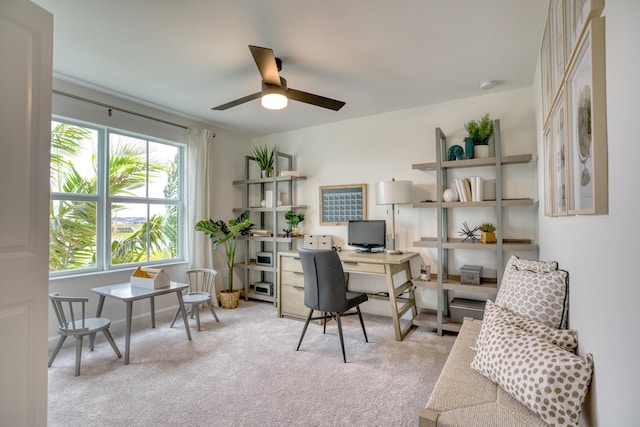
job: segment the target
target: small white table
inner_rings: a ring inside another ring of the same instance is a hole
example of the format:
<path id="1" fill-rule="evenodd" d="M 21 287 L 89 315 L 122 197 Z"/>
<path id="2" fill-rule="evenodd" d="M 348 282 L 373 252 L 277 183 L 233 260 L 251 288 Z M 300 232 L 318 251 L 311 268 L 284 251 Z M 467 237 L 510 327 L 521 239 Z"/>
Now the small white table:
<path id="1" fill-rule="evenodd" d="M 165 288 L 153 289 L 149 289 L 131 286 L 130 283 L 125 283 L 110 285 L 94 288 L 91 290 L 99 295 L 99 300 L 96 313 L 96 317 L 100 317 L 103 308 L 105 297 L 115 298 L 125 302 L 126 306 L 125 348 L 124 365 L 129 364 L 130 345 L 133 301 L 150 298 L 151 307 L 150 308 L 151 312 L 152 328 L 155 328 L 155 310 L 154 297 L 165 294 L 172 293 L 176 294 L 183 319 L 188 340 L 192 340 L 191 336 L 182 295 L 182 290 L 186 289 L 190 285 L 176 282 L 170 282 L 170 286 Z M 95 339 L 95 333 L 90 338 L 92 346 Z"/>

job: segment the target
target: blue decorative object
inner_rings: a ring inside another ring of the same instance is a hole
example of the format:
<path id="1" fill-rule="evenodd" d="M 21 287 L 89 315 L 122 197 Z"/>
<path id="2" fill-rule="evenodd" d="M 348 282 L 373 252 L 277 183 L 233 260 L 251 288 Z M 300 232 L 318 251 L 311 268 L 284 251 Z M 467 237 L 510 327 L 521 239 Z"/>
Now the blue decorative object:
<path id="1" fill-rule="evenodd" d="M 448 160 L 450 161 L 457 160 L 461 160 L 465 158 L 463 148 L 459 145 L 452 145 L 448 150 Z"/>
<path id="2" fill-rule="evenodd" d="M 473 159 L 474 157 L 474 139 L 469 137 L 465 139 L 465 159 Z"/>

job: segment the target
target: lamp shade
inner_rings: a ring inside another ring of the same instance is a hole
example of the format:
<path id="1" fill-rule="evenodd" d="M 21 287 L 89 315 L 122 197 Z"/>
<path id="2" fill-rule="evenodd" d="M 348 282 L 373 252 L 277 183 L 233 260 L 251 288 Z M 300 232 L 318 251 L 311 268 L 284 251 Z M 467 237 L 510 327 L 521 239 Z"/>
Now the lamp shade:
<path id="1" fill-rule="evenodd" d="M 376 204 L 380 205 L 399 204 L 412 203 L 412 181 L 397 181 L 393 180 L 391 181 L 379 182 L 376 186 Z"/>

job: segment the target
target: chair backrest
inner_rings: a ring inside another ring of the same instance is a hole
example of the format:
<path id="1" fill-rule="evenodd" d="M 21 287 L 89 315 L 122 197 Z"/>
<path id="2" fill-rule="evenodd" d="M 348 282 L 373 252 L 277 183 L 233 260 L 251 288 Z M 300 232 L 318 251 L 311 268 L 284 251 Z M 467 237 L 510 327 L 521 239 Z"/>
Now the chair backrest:
<path id="1" fill-rule="evenodd" d="M 59 326 L 59 332 L 64 333 L 82 332 L 89 329 L 85 325 L 85 305 L 89 299 L 88 297 L 74 297 L 60 296 L 59 293 L 53 293 L 49 295 Z"/>
<path id="2" fill-rule="evenodd" d="M 340 312 L 345 310 L 347 302 L 346 293 L 346 283 L 342 264 L 336 251 L 300 249 L 299 253 L 301 260 L 304 276 L 304 302 L 307 307 L 316 310 L 331 312 Z"/>
<path id="3" fill-rule="evenodd" d="M 217 271 L 212 269 L 191 269 L 186 271 L 190 288 L 190 293 L 202 293 L 202 292 L 211 294 L 214 286 L 216 275 L 217 277 Z"/>

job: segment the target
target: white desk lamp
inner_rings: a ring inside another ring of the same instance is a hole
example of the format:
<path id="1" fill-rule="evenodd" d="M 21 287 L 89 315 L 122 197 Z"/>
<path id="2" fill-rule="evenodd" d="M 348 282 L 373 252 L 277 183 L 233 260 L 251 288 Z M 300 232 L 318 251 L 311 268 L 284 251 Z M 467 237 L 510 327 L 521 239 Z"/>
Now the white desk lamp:
<path id="1" fill-rule="evenodd" d="M 392 181 L 379 182 L 376 186 L 376 204 L 381 205 L 392 205 L 392 225 L 391 248 L 384 251 L 388 254 L 401 254 L 402 250 L 397 250 L 395 246 L 395 204 L 404 204 L 412 202 L 412 181 L 397 181 L 393 178 Z"/>

